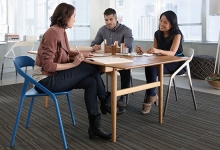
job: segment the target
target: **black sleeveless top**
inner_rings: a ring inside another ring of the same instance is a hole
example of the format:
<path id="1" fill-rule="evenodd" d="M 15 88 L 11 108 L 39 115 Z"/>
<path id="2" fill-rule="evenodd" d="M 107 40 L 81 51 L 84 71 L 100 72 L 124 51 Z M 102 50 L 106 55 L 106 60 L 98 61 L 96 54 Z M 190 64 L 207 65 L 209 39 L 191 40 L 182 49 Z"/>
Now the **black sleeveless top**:
<path id="1" fill-rule="evenodd" d="M 158 35 L 159 30 L 157 31 L 156 31 L 154 35 L 157 41 L 158 47 L 158 49 L 166 50 L 170 50 L 171 47 L 173 42 L 173 39 L 169 40 L 167 40 L 169 39 L 164 37 L 161 39 L 159 39 L 159 33 Z M 177 51 L 175 55 L 175 56 L 179 56 L 181 57 L 185 56 L 183 54 L 182 42 L 182 38 L 183 38 L 179 30 L 177 34 L 180 34 L 181 36 L 180 43 Z"/>

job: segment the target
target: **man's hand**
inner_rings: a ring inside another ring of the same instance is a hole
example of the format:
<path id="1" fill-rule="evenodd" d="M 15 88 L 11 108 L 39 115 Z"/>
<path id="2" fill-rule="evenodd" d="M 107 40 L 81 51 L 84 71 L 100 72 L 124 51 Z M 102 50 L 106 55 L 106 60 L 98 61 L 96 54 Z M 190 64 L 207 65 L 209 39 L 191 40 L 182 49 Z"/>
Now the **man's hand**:
<path id="1" fill-rule="evenodd" d="M 96 44 L 92 47 L 94 52 L 95 51 L 102 49 L 101 48 L 101 46 L 100 45 L 96 45 Z"/>

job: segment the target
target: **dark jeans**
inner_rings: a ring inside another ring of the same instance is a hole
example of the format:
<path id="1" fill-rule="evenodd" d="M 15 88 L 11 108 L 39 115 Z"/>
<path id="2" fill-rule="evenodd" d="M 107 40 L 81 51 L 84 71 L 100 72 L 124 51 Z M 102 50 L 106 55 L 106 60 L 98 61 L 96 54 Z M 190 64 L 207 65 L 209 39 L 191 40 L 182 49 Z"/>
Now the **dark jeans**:
<path id="1" fill-rule="evenodd" d="M 153 66 L 148 66 L 150 67 L 145 67 L 145 72 L 146 82 L 149 83 L 156 82 L 157 76 L 158 76 L 158 72 L 157 68 L 156 68 Z M 174 63 L 164 64 L 164 74 L 171 74 L 175 72 L 184 62 L 176 62 L 178 63 Z M 156 94 L 155 89 L 157 88 L 153 88 L 145 90 L 147 91 L 147 96 L 155 96 Z M 181 70 L 178 74 L 182 74 L 185 73 L 186 69 L 185 68 Z"/>
<path id="2" fill-rule="evenodd" d="M 120 70 L 119 73 L 120 73 L 121 81 L 121 89 L 129 88 L 130 86 L 131 74 L 130 70 Z"/>
<path id="3" fill-rule="evenodd" d="M 99 114 L 98 110 L 97 101 L 97 96 L 98 96 L 100 100 L 105 99 L 107 95 L 104 84 L 97 66 L 89 64 L 83 63 L 82 62 L 79 66 L 66 70 L 56 72 L 58 73 L 54 75 L 53 75 L 39 81 L 39 83 L 40 83 L 52 92 L 60 92 L 69 90 L 74 89 L 85 89 L 84 96 L 86 106 L 88 114 L 91 115 L 97 116 Z M 40 92 L 38 88 L 36 86 L 35 89 Z"/>

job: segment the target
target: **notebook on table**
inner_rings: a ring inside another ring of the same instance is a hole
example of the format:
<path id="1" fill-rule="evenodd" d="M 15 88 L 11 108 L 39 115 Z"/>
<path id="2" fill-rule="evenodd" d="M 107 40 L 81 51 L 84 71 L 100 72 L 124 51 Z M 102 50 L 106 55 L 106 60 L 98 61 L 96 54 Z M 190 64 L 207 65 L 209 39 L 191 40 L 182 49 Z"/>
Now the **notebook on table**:
<path id="1" fill-rule="evenodd" d="M 108 64 L 121 63 L 133 62 L 133 60 L 119 57 L 108 56 L 110 57 L 99 57 L 87 58 L 85 59 L 97 62 L 104 64 Z"/>

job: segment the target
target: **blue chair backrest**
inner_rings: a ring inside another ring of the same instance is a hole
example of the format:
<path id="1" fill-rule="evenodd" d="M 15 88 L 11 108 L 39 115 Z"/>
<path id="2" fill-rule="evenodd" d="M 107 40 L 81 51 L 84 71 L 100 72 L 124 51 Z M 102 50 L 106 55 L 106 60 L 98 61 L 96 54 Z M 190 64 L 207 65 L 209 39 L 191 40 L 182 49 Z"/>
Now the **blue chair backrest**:
<path id="1" fill-rule="evenodd" d="M 36 86 L 43 91 L 43 92 L 52 97 L 55 97 L 55 95 L 50 91 L 35 80 L 30 76 L 24 72 L 21 68 L 24 67 L 30 66 L 34 67 L 34 64 L 35 62 L 31 57 L 27 56 L 18 56 L 13 59 L 14 65 L 16 69 L 17 72 L 23 77 L 24 77 L 26 85 L 25 83 L 26 86 L 27 86 L 28 82 L 30 82 Z M 26 88 L 28 87 L 26 87 L 24 87 Z"/>

